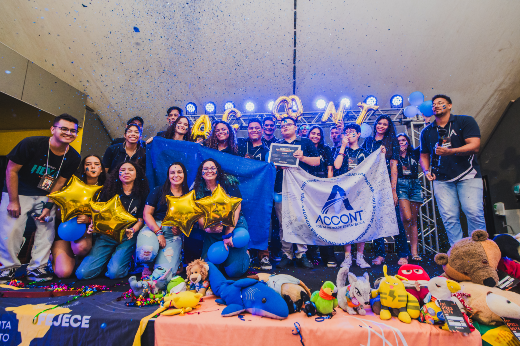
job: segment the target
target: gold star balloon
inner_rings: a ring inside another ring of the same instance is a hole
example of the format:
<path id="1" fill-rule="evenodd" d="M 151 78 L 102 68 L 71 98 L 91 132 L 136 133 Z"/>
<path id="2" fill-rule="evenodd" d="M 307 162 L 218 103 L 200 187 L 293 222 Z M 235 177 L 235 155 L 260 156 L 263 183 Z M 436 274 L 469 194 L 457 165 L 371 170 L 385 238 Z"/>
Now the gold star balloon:
<path id="1" fill-rule="evenodd" d="M 235 216 L 235 211 L 241 203 L 242 199 L 229 196 L 219 184 L 213 192 L 211 196 L 205 197 L 195 202 L 204 210 L 205 216 L 205 223 L 204 228 L 207 228 L 217 224 L 221 224 L 224 226 L 234 227 L 236 223 Z"/>
<path id="2" fill-rule="evenodd" d="M 160 226 L 178 227 L 188 238 L 193 226 L 199 219 L 205 215 L 203 209 L 199 206 L 197 204 L 195 200 L 195 191 L 191 190 L 188 194 L 180 197 L 166 196 L 168 207 L 167 213 Z"/>
<path id="3" fill-rule="evenodd" d="M 125 230 L 131 225 L 139 221 L 134 216 L 127 212 L 121 202 L 119 195 L 116 195 L 107 202 L 90 202 L 92 213 L 92 220 L 94 232 L 106 235 L 121 243 L 125 234 Z"/>
<path id="4" fill-rule="evenodd" d="M 91 215 L 90 201 L 93 201 L 98 193 L 102 188 L 102 186 L 92 185 L 86 184 L 74 175 L 62 189 L 61 189 L 52 193 L 47 196 L 55 202 L 59 207 L 61 211 L 61 216 L 62 222 L 68 221 L 72 218 L 79 215 Z"/>

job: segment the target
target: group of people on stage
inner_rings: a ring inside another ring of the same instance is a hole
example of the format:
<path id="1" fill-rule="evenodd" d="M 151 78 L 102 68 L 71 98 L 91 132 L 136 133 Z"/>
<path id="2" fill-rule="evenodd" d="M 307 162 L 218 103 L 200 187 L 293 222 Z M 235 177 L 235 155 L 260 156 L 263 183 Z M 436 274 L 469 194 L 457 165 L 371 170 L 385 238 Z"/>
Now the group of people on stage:
<path id="1" fill-rule="evenodd" d="M 182 269 L 182 253 L 193 250 L 178 228 L 160 226 L 167 210 L 166 196 L 182 196 L 189 192 L 186 167 L 180 162 L 171 162 L 165 183 L 150 191 L 145 173 L 146 145 L 155 138 L 142 141 L 143 119 L 137 116 L 128 121 L 123 138 L 115 139 L 102 158 L 88 154 L 83 158 L 70 145 L 77 137 L 78 121 L 66 113 L 55 118 L 50 137 L 27 137 L 8 154 L 8 164 L 0 208 L 0 282 L 10 281 L 21 264 L 18 255 L 24 241 L 23 236 L 29 214 L 35 218 L 37 227 L 26 277 L 34 281 L 50 280 L 53 276 L 47 265 L 52 262 L 52 270 L 59 277 L 69 277 L 74 273 L 80 279 L 91 279 L 103 273 L 113 279 L 127 276 L 133 259 L 144 267 L 143 274 L 148 275 L 158 266 L 170 270 L 174 274 Z M 367 137 L 360 145 L 361 129 L 356 123 L 338 124 L 329 130 L 333 147 L 326 146 L 324 131 L 319 125 L 304 124 L 298 128 L 298 121 L 290 117 L 280 120 L 281 139 L 274 136 L 278 121 L 273 117 L 249 119 L 246 138 L 238 138 L 234 129 L 226 121 L 215 121 L 207 139 L 192 138 L 190 121 L 177 106 L 167 110 L 168 129 L 155 135 L 171 140 L 193 141 L 219 151 L 252 159 L 267 161 L 271 143 L 300 145 L 301 149 L 295 152 L 300 167 L 314 176 L 328 178 L 341 175 L 353 169 L 374 151 L 381 148 L 386 160 L 400 233 L 394 237 L 400 266 L 410 260 L 419 261 L 417 219 L 419 209 L 423 201 L 422 186 L 419 179 L 420 165 L 428 180 L 433 181 L 436 200 L 451 244 L 463 237 L 459 217 L 461 206 L 468 220 L 469 231 L 485 228 L 482 200 L 482 181 L 476 155 L 480 145 L 480 132 L 477 124 L 472 117 L 451 114 L 452 101 L 447 95 L 437 95 L 432 99 L 435 120 L 421 132 L 421 146 L 414 149 L 407 133 L 397 133 L 392 119 L 386 115 L 379 116 L 374 125 L 373 136 Z M 86 224 L 87 230 L 81 239 L 71 242 L 60 239 L 56 231 L 61 217 L 46 195 L 62 188 L 74 174 L 88 185 L 103 185 L 97 201 L 106 202 L 117 194 L 127 212 L 139 220 L 127 230 L 123 242 L 119 243 L 107 236 L 93 233 L 91 218 L 85 215 L 77 216 L 77 222 Z M 236 227 L 213 226 L 205 229 L 203 219 L 195 226 L 203 235 L 202 251 L 195 256 L 206 258 L 208 249 L 214 242 L 222 240 L 231 253 L 222 265 L 229 276 L 242 276 L 249 266 L 250 256 L 247 248 L 234 248 L 231 236 L 235 228 L 248 228 L 247 223 L 239 208 L 236 212 Z M 229 195 L 241 198 L 237 179 L 224 171 L 215 159 L 207 159 L 199 166 L 193 187 L 197 199 L 210 195 L 220 183 Z M 281 257 L 278 267 L 286 267 L 294 263 L 305 268 L 313 268 L 313 262 L 317 257 L 317 247 L 283 241 L 282 212 L 282 197 L 274 195 L 274 212 L 279 221 L 281 248 Z M 329 268 L 338 266 L 333 246 L 319 246 L 321 259 Z M 385 261 L 385 240 L 381 238 L 373 241 L 375 257 L 371 263 L 378 266 Z M 261 269 L 273 269 L 268 249 L 257 251 Z M 355 263 L 362 268 L 371 267 L 364 257 L 364 243 L 358 243 Z M 275 194 L 282 194 L 283 168 L 278 166 L 274 188 Z M 351 245 L 345 245 L 342 267 L 353 265 Z"/>

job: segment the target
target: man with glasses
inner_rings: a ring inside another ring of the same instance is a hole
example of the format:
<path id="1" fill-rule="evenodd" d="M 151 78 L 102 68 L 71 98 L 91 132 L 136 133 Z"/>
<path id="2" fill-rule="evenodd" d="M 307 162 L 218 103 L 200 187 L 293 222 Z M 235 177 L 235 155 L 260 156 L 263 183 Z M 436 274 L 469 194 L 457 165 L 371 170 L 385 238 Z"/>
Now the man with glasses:
<path id="1" fill-rule="evenodd" d="M 302 138 L 296 135 L 297 121 L 291 117 L 287 117 L 282 120 L 281 126 L 282 138 L 277 144 L 283 144 L 300 145 L 301 149 L 294 152 L 294 157 L 299 158 L 299 166 L 306 171 L 309 172 L 312 166 L 318 166 L 320 163 L 320 156 L 315 145 L 307 138 Z M 279 195 L 275 200 L 275 209 L 280 225 L 280 237 L 282 245 L 283 256 L 278 266 L 282 268 L 287 267 L 293 263 L 293 244 L 283 240 L 282 209 L 282 199 Z M 297 250 L 295 254 L 297 265 L 304 268 L 312 269 L 313 265 L 308 259 L 306 255 L 307 249 L 307 245 L 303 244 L 296 244 Z M 284 167 L 277 166 L 277 171 L 275 183 L 275 193 L 282 194 L 283 174 Z"/>
<path id="2" fill-rule="evenodd" d="M 69 145 L 76 139 L 78 131 L 78 120 L 67 114 L 63 114 L 55 118 L 54 124 L 51 128 L 52 137 L 37 136 L 24 138 L 7 156 L 8 160 L 5 184 L 0 207 L 0 283 L 8 282 L 14 278 L 15 271 L 22 265 L 17 257 L 23 242 L 23 237 L 29 213 L 35 218 L 37 228 L 35 234 L 31 261 L 27 267 L 27 278 L 32 281 L 46 281 L 52 279 L 52 275 L 46 269 L 55 233 L 54 225 L 55 211 L 54 205 L 46 195 L 62 188 L 79 166 L 81 158 L 78 152 Z"/>
<path id="3" fill-rule="evenodd" d="M 274 133 L 276 129 L 276 122 L 274 118 L 270 116 L 268 116 L 264 118 L 263 123 L 263 134 L 262 141 L 269 150 L 272 143 L 276 143 L 279 139 L 274 136 Z"/>
<path id="4" fill-rule="evenodd" d="M 420 164 L 427 179 L 433 182 L 435 198 L 451 245 L 460 240 L 463 236 L 460 220 L 460 210 L 461 206 L 467 219 L 469 235 L 475 230 L 486 230 L 483 206 L 483 181 L 477 157 L 480 147 L 480 130 L 476 121 L 471 116 L 451 114 L 452 102 L 451 98 L 445 95 L 437 95 L 432 98 L 432 106 L 436 120 L 422 130 L 420 138 Z"/>

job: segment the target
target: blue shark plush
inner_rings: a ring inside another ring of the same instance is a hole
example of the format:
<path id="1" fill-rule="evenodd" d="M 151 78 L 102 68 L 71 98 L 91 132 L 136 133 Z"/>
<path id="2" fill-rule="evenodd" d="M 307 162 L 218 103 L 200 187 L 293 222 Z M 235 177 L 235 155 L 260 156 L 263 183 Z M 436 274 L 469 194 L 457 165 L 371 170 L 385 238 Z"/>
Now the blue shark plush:
<path id="1" fill-rule="evenodd" d="M 228 305 L 221 313 L 222 316 L 234 316 L 246 311 L 250 312 L 251 314 L 280 320 L 288 317 L 289 311 L 286 302 L 276 291 L 269 287 L 263 282 L 253 279 L 245 278 L 237 281 L 227 280 L 214 264 L 209 262 L 209 278 L 210 286 L 216 296 L 221 298 L 216 300 L 217 304 Z"/>

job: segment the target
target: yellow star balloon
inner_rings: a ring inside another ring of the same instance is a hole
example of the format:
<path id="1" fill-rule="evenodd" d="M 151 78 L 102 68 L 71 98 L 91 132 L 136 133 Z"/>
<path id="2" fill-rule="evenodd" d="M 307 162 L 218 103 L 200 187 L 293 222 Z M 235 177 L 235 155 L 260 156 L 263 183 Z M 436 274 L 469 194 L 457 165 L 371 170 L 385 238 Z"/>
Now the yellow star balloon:
<path id="1" fill-rule="evenodd" d="M 217 224 L 221 224 L 224 226 L 234 227 L 236 223 L 235 216 L 235 211 L 241 203 L 242 199 L 229 196 L 219 184 L 213 192 L 211 196 L 205 197 L 195 202 L 204 210 L 205 216 L 205 223 L 204 228 L 207 228 Z"/>
<path id="2" fill-rule="evenodd" d="M 93 201 L 98 193 L 102 188 L 102 186 L 92 185 L 86 184 L 74 175 L 62 189 L 61 189 L 52 193 L 47 196 L 55 202 L 59 207 L 61 211 L 61 216 L 62 222 L 68 221 L 72 218 L 79 215 L 91 215 L 90 201 Z"/>
<path id="3" fill-rule="evenodd" d="M 90 202 L 92 213 L 92 220 L 94 232 L 106 235 L 121 243 L 125 234 L 125 230 L 131 225 L 138 221 L 134 216 L 127 212 L 121 202 L 119 195 L 116 195 L 107 202 Z"/>
<path id="4" fill-rule="evenodd" d="M 205 215 L 203 209 L 196 204 L 195 197 L 195 191 L 191 190 L 188 194 L 180 197 L 166 196 L 168 207 L 167 213 L 160 226 L 178 227 L 188 238 L 193 226 L 199 219 Z"/>

